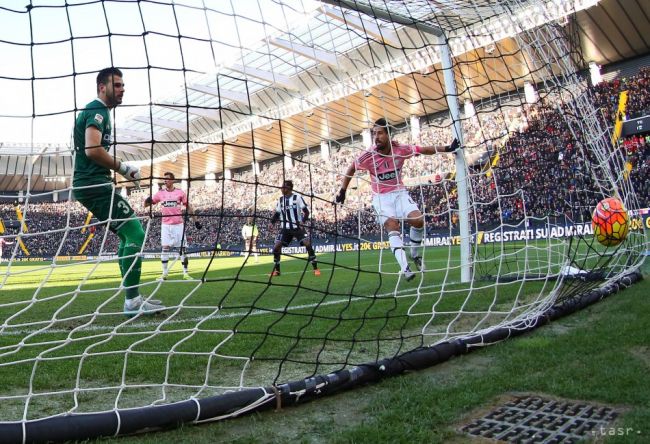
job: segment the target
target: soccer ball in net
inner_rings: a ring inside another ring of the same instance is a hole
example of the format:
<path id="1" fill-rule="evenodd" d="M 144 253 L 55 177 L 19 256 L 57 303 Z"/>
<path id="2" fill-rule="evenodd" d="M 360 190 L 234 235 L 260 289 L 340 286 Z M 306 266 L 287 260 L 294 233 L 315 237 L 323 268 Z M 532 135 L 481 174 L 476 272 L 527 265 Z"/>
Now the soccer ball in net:
<path id="1" fill-rule="evenodd" d="M 597 205 L 592 216 L 592 225 L 594 233 L 598 242 L 605 246 L 615 246 L 624 241 L 628 233 L 629 227 L 629 218 L 626 210 L 620 199 L 612 197 L 601 200 Z"/>

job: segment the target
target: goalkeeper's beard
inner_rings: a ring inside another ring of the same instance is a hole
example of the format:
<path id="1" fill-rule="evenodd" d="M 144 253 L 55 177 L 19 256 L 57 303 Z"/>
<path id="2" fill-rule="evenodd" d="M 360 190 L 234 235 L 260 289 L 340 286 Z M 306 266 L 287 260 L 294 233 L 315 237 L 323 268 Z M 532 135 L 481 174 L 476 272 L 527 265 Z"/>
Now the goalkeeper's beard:
<path id="1" fill-rule="evenodd" d="M 120 96 L 116 96 L 113 94 L 109 95 L 111 96 L 107 96 L 107 102 L 108 100 L 107 106 L 111 109 L 112 109 L 121 104 L 123 100 L 123 96 L 121 94 Z"/>

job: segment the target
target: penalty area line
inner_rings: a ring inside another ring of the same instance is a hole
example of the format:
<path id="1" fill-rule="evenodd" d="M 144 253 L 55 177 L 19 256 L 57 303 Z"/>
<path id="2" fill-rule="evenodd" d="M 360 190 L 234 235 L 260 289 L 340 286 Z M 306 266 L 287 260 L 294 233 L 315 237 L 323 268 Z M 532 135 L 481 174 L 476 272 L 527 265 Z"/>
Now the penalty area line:
<path id="1" fill-rule="evenodd" d="M 220 313 L 216 313 L 208 316 L 197 316 L 189 318 L 161 320 L 159 321 L 146 321 L 130 323 L 120 329 L 118 333 L 127 331 L 151 328 L 157 328 L 162 325 L 166 326 L 179 324 L 196 323 L 201 321 L 240 318 L 251 316 L 273 315 L 287 311 L 295 311 L 325 306 L 329 306 L 341 304 L 347 304 L 351 302 L 367 301 L 370 299 L 385 299 L 392 296 L 400 298 L 417 297 L 419 293 L 415 290 L 425 290 L 433 286 L 426 287 L 399 289 L 393 292 L 363 297 L 342 298 L 330 301 L 315 303 L 297 305 L 288 307 L 284 306 L 266 310 L 257 309 L 252 311 L 242 311 L 224 314 Z M 115 325 L 91 325 L 73 331 L 75 334 L 83 332 L 97 332 L 110 331 L 114 329 Z M 11 336 L 35 333 L 43 329 L 31 329 L 11 330 L 11 326 L 4 326 L 11 331 L 7 330 L 0 332 L 0 337 L 5 336 Z M 73 333 L 69 328 L 46 329 L 40 334 L 50 334 Z M 176 310 L 180 306 L 169 306 L 168 310 Z M 60 320 L 62 323 L 66 320 Z"/>

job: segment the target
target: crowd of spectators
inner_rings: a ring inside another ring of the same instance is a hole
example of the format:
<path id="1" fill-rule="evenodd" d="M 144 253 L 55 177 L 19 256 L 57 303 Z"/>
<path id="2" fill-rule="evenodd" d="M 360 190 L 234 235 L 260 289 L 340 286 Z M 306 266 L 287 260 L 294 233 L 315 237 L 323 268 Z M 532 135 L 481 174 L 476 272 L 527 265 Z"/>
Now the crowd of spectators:
<path id="1" fill-rule="evenodd" d="M 586 217 L 598 198 L 597 174 L 593 168 L 603 164 L 602 159 L 595 158 L 581 139 L 580 126 L 568 127 L 565 116 L 571 112 L 569 102 L 549 94 L 539 103 L 531 105 L 514 102 L 478 107 L 476 115 L 464 119 L 462 123 L 465 136 L 465 157 L 469 165 L 472 202 L 471 223 L 483 229 L 504 224 L 514 224 L 526 217 L 563 216 L 578 222 Z M 283 160 L 264 163 L 257 175 L 250 169 L 236 172 L 231 179 L 191 182 L 187 188 L 188 198 L 203 223 L 203 230 L 197 230 L 192 223 L 186 225 L 186 237 L 189 247 L 241 249 L 241 227 L 247 216 L 254 216 L 260 231 L 260 243 L 269 245 L 277 233 L 268 226 L 280 193 L 279 187 L 284 179 L 293 179 L 295 192 L 302 193 L 311 206 L 313 233 L 316 242 L 332 240 L 337 236 L 345 238 L 372 238 L 380 234 L 371 206 L 371 195 L 368 175 L 358 175 L 351 184 L 345 206 L 334 206 L 332 202 L 346 167 L 365 147 L 358 138 L 342 145 L 331 145 L 329 156 L 322 156 L 319 150 L 295 156 L 289 168 Z M 24 202 L 20 205 L 28 230 L 21 238 L 32 256 L 77 255 L 92 231 L 94 237 L 83 253 L 116 252 L 118 240 L 99 223 L 91 229 L 84 229 L 87 213 L 81 205 L 71 199 L 60 202 Z M 428 231 L 454 228 L 458 221 L 458 207 L 453 154 L 432 155 L 406 161 L 403 173 L 412 196 L 426 215 Z M 650 113 L 650 98 L 648 87 L 650 69 L 643 69 L 637 77 L 601 83 L 591 90 L 603 116 L 615 117 L 619 93 L 626 88 L 629 92 L 627 117 Z M 650 203 L 650 135 L 629 137 L 622 146 L 628 176 L 644 207 Z M 452 138 L 449 121 L 445 118 L 427 120 L 416 139 L 409 128 L 395 129 L 393 138 L 399 142 L 426 145 L 449 144 Z M 131 191 L 129 200 L 147 230 L 146 251 L 160 250 L 160 212 L 143 207 L 143 203 L 150 190 Z M 0 218 L 7 223 L 7 233 L 16 232 L 17 217 L 14 203 L 0 203 Z"/>
<path id="2" fill-rule="evenodd" d="M 625 110 L 624 120 L 634 119 L 642 116 L 650 114 L 650 67 L 646 67 L 641 69 L 637 75 L 626 78 L 617 79 L 607 82 L 602 82 L 594 87 L 597 107 L 605 113 L 609 122 L 614 122 L 618 108 L 619 96 L 622 91 L 628 91 L 628 98 Z"/>

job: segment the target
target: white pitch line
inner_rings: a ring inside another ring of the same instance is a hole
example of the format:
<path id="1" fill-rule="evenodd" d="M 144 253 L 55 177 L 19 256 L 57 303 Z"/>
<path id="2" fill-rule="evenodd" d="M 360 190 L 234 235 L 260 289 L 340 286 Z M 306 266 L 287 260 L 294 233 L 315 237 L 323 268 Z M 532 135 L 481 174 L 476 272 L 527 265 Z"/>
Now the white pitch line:
<path id="1" fill-rule="evenodd" d="M 393 296 L 401 298 L 418 296 L 415 292 L 419 288 L 409 288 L 405 289 L 401 289 L 391 293 L 386 293 L 373 296 L 348 298 L 331 301 L 293 306 L 286 307 L 286 306 L 265 310 L 244 311 L 226 314 L 215 314 L 205 317 L 197 317 L 181 319 L 176 319 L 158 322 L 152 321 L 133 323 L 129 324 L 120 329 L 120 332 L 127 330 L 153 327 L 156 328 L 162 324 L 167 325 L 171 325 L 192 322 L 196 323 L 205 320 L 218 319 L 242 318 L 248 316 L 275 315 L 284 311 L 292 311 L 312 308 L 320 306 L 326 306 L 352 302 L 374 298 L 385 298 Z M 74 331 L 74 333 L 87 332 L 97 332 L 114 330 L 115 326 L 106 325 L 106 326 L 91 325 Z M 41 329 L 24 329 L 0 332 L 0 336 L 14 336 L 18 334 L 30 334 L 38 331 Z M 41 333 L 46 334 L 72 333 L 70 329 L 49 329 Z M 437 287 L 433 286 L 419 287 L 420 290 Z M 171 306 L 167 309 L 174 310 L 180 306 Z M 300 272 L 290 272 L 285 274 L 302 273 Z M 410 295 L 406 292 L 412 292 Z"/>

